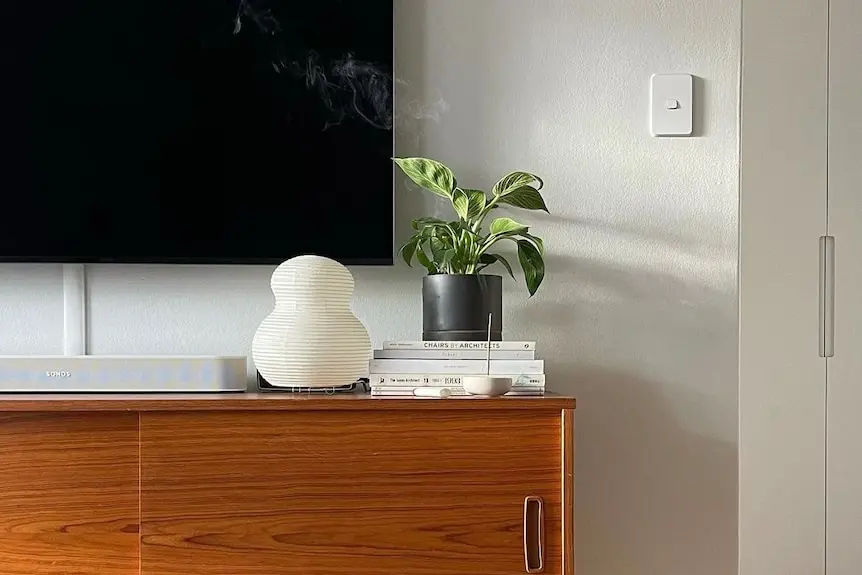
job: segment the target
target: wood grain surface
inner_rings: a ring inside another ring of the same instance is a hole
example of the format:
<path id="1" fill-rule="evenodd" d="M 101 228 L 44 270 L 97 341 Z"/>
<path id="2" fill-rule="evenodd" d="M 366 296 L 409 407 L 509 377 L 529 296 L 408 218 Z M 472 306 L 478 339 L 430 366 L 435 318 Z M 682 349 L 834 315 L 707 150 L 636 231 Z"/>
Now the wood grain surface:
<path id="1" fill-rule="evenodd" d="M 138 414 L 21 413 L 0 415 L 0 575 L 129 575 L 138 572 L 139 524 L 138 471 Z"/>
<path id="2" fill-rule="evenodd" d="M 561 411 L 474 410 L 468 411 L 419 410 L 412 412 L 234 412 L 141 413 L 141 506 L 142 520 L 141 573 L 148 575 L 508 575 L 524 573 L 523 508 L 525 496 L 536 495 L 545 499 L 546 573 L 560 575 L 562 565 Z"/>
<path id="3" fill-rule="evenodd" d="M 561 467 L 562 475 L 562 538 L 563 544 L 562 571 L 563 575 L 574 575 L 576 570 L 575 497 L 575 458 L 574 409 L 562 410 L 562 426 L 561 430 L 562 438 L 562 463 Z"/>
<path id="4" fill-rule="evenodd" d="M 491 398 L 469 397 L 452 397 L 444 399 L 400 397 L 396 398 L 372 397 L 368 394 L 327 395 L 318 393 L 313 394 L 237 393 L 211 394 L 200 393 L 192 394 L 0 394 L 0 412 L 101 411 L 236 411 L 264 410 L 302 411 L 433 410 L 550 410 L 575 409 L 575 399 L 548 393 L 543 397 L 510 397 Z"/>

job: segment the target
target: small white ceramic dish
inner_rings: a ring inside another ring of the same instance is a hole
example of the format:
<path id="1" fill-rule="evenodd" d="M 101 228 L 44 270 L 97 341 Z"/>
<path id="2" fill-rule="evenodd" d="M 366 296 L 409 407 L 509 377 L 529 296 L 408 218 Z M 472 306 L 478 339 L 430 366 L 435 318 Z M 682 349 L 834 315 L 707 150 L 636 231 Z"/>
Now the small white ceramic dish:
<path id="1" fill-rule="evenodd" d="M 508 377 L 486 376 L 462 376 L 463 386 L 466 392 L 472 395 L 491 396 L 499 396 L 504 394 L 511 390 L 513 384 L 512 379 Z"/>
<path id="2" fill-rule="evenodd" d="M 419 387 L 413 390 L 414 396 L 419 397 L 446 398 L 451 397 L 451 390 L 447 388 Z"/>

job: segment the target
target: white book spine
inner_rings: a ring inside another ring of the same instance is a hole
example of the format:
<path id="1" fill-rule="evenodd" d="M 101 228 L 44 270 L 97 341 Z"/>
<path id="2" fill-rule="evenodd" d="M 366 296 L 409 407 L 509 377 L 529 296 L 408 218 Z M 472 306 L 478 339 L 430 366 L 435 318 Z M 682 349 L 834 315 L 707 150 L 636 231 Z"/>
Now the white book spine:
<path id="1" fill-rule="evenodd" d="M 416 389 L 427 389 L 434 390 L 447 389 L 451 391 L 462 391 L 465 389 L 456 385 L 450 385 L 439 387 L 431 385 L 410 385 L 388 386 L 380 387 L 372 387 L 370 391 L 380 393 L 400 393 L 407 392 L 411 393 Z M 534 386 L 530 387 L 518 385 L 512 388 L 512 391 L 516 391 L 522 393 L 545 393 L 545 386 Z"/>
<path id="2" fill-rule="evenodd" d="M 488 342 L 484 341 L 388 341 L 383 344 L 383 350 L 393 349 L 404 350 L 486 350 L 488 347 Z M 490 341 L 491 350 L 512 351 L 520 350 L 529 351 L 535 351 L 536 347 L 536 341 Z"/>
<path id="3" fill-rule="evenodd" d="M 416 395 L 412 389 L 394 391 L 386 390 L 372 390 L 371 395 L 374 396 L 399 397 L 411 397 Z M 506 393 L 507 396 L 544 396 L 544 390 L 513 390 Z M 466 396 L 471 395 L 462 388 L 447 388 L 450 392 L 451 396 Z"/>
<path id="4" fill-rule="evenodd" d="M 372 373 L 369 377 L 369 382 L 372 388 L 383 386 L 433 386 L 438 387 L 463 385 L 463 376 L 434 373 L 422 374 Z M 514 386 L 545 386 L 545 374 L 528 375 L 520 374 L 498 374 L 504 377 L 512 378 Z"/>
<path id="5" fill-rule="evenodd" d="M 398 349 L 384 349 L 382 350 L 374 350 L 374 359 L 426 359 L 433 360 L 440 359 L 485 360 L 488 353 L 486 350 L 458 350 L 436 349 L 420 350 Z M 507 360 L 535 360 L 535 350 L 490 350 L 490 359 Z"/>
<path id="6" fill-rule="evenodd" d="M 490 369 L 490 374 L 495 375 L 516 374 L 523 375 L 544 374 L 544 360 L 492 360 L 488 363 L 482 360 L 420 360 L 398 359 L 372 359 L 369 363 L 369 373 L 390 373 L 423 374 L 428 373 L 466 375 L 479 375 L 486 374 L 486 369 Z"/>

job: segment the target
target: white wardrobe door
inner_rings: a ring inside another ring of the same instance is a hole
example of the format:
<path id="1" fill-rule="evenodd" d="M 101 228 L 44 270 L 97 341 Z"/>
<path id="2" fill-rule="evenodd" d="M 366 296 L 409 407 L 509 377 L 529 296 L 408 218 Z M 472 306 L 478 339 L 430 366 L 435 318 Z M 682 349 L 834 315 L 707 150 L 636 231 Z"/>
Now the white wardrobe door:
<path id="1" fill-rule="evenodd" d="M 859 575 L 862 571 L 862 31 L 862 0 L 830 0 L 830 54 L 828 159 L 829 165 L 828 226 L 830 235 L 834 236 L 835 281 L 834 356 L 827 360 L 827 516 L 826 558 L 827 575 Z"/>
<path id="2" fill-rule="evenodd" d="M 825 413 L 826 361 L 818 353 L 818 239 L 826 233 L 828 0 L 745 0 L 742 5 L 742 96 L 740 138 L 741 191 L 740 228 L 739 567 L 740 575 L 822 575 L 824 571 L 825 507 Z"/>

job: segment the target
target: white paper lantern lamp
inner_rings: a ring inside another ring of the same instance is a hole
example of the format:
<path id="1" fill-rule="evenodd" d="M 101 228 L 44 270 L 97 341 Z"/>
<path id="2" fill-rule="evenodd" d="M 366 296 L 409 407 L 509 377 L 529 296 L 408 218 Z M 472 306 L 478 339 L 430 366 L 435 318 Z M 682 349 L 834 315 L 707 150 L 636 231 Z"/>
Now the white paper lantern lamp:
<path id="1" fill-rule="evenodd" d="M 293 258 L 279 265 L 272 276 L 271 286 L 275 299 L 275 308 L 263 321 L 257 330 L 252 343 L 252 358 L 259 373 L 271 386 L 325 388 L 347 385 L 366 375 L 371 354 L 371 342 L 366 328 L 353 313 L 350 305 L 354 287 L 354 280 L 349 270 L 336 261 L 321 256 L 305 255 Z"/>

